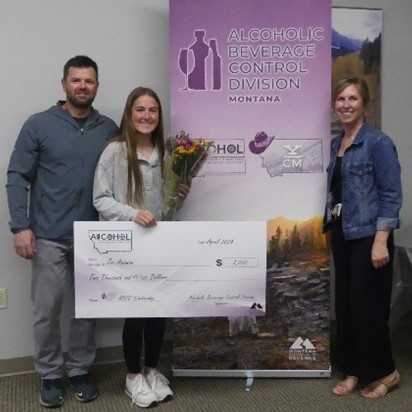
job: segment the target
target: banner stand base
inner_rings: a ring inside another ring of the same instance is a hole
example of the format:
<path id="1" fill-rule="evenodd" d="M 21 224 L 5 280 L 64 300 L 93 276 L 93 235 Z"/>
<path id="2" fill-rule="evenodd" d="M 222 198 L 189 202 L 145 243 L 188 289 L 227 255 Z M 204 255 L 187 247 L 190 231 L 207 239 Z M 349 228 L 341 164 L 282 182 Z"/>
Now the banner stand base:
<path id="1" fill-rule="evenodd" d="M 247 375 L 246 384 L 246 391 L 250 391 L 252 387 L 254 380 L 253 372 L 252 371 L 248 371 Z"/>
<path id="2" fill-rule="evenodd" d="M 332 376 L 331 369 L 321 370 L 220 370 L 178 369 L 172 368 L 172 373 L 174 377 L 196 377 L 237 378 L 246 378 L 246 389 L 248 392 L 253 384 L 254 378 L 329 378 Z"/>

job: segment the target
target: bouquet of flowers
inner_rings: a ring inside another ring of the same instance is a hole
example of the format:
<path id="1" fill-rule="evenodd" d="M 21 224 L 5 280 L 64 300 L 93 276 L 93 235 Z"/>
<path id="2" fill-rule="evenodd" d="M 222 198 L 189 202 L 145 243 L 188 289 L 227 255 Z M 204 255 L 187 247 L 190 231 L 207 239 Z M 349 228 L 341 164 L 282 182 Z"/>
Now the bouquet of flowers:
<path id="1" fill-rule="evenodd" d="M 179 204 L 179 187 L 181 183 L 189 183 L 194 176 L 200 171 L 208 156 L 208 151 L 213 142 L 198 138 L 191 138 L 186 132 L 182 131 L 177 136 L 167 138 L 165 145 L 165 160 L 164 165 L 165 187 L 165 199 L 164 206 L 159 216 L 159 220 L 164 221 L 172 220 Z"/>

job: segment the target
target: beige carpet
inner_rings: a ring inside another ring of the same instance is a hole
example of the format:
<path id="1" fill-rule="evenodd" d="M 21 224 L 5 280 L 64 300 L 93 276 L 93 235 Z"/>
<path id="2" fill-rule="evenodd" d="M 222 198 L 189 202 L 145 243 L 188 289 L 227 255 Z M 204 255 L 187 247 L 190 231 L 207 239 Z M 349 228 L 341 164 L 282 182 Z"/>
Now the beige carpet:
<path id="1" fill-rule="evenodd" d="M 394 334 L 394 351 L 398 369 L 401 375 L 401 386 L 384 398 L 379 400 L 364 399 L 357 393 L 344 397 L 337 397 L 330 392 L 338 377 L 327 379 L 312 378 L 306 379 L 277 379 L 255 378 L 251 391 L 245 391 L 245 379 L 235 378 L 188 378 L 179 377 L 171 378 L 171 386 L 175 393 L 175 399 L 171 402 L 163 404 L 152 410 L 161 412 L 190 411 L 203 412 L 225 411 L 288 412 L 324 412 L 328 411 L 363 412 L 373 411 L 392 412 L 412 412 L 412 326 L 399 328 Z M 141 410 L 131 405 L 131 401 L 124 393 L 124 381 L 126 372 L 123 362 L 114 364 L 96 365 L 93 370 L 93 375 L 99 387 L 100 393 L 96 401 L 89 404 L 80 404 L 75 400 L 70 388 L 66 389 L 64 396 L 65 403 L 58 411 L 85 411 L 92 412 Z M 37 401 L 39 381 L 34 373 L 0 378 L 0 412 L 26 412 L 45 411 Z M 161 366 L 163 370 L 170 370 L 170 363 L 165 356 Z"/>

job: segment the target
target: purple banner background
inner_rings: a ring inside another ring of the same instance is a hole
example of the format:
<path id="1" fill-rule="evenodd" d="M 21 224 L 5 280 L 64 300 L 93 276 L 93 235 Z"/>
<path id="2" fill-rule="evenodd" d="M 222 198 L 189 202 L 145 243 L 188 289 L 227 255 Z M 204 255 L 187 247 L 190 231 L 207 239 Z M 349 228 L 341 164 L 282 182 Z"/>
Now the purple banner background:
<path id="1" fill-rule="evenodd" d="M 181 220 L 268 220 L 268 245 L 278 226 L 283 232 L 282 242 L 291 234 L 294 226 L 317 246 L 316 252 L 306 251 L 287 268 L 273 250 L 267 274 L 267 316 L 257 319 L 178 319 L 175 323 L 175 365 L 176 369 L 217 370 L 237 369 L 282 370 L 305 369 L 325 371 L 329 369 L 328 315 L 328 255 L 320 237 L 320 216 L 323 212 L 325 172 L 329 149 L 330 131 L 331 31 L 331 0 L 197 0 L 170 0 L 171 134 L 186 130 L 193 137 L 201 137 L 214 141 L 214 148 L 207 163 L 193 183 L 191 192 L 181 211 Z M 290 285 L 285 286 L 284 279 L 305 279 L 325 297 L 319 307 L 307 298 L 298 303 L 300 290 L 290 290 Z M 207 346 L 208 360 L 200 352 Z M 240 66 L 245 72 L 251 69 L 252 73 L 238 73 Z M 297 300 L 291 306 L 288 295 Z M 315 321 L 323 326 L 312 328 Z"/>
<path id="2" fill-rule="evenodd" d="M 226 153 L 220 153 L 216 160 L 219 166 L 207 165 L 203 172 L 207 177 L 195 182 L 191 195 L 184 208 L 184 219 L 267 219 L 279 215 L 305 219 L 319 213 L 323 200 L 323 188 L 318 184 L 324 177 L 318 174 L 309 176 L 292 168 L 280 178 L 273 178 L 264 166 L 265 154 L 270 153 L 271 146 L 262 154 L 251 153 L 249 146 L 258 132 L 263 131 L 281 143 L 285 140 L 325 140 L 322 150 L 322 164 L 328 152 L 330 113 L 330 25 L 331 16 L 330 0 L 320 0 L 304 2 L 297 0 L 267 1 L 212 0 L 208 1 L 172 0 L 170 4 L 171 92 L 171 133 L 187 130 L 192 136 L 210 139 L 221 145 L 223 151 L 232 145 L 230 156 L 222 159 Z M 211 48 L 205 62 L 206 90 L 185 90 L 185 77 L 179 67 L 179 53 L 181 49 L 189 48 L 189 70 L 193 67 L 194 60 L 191 47 L 195 44 L 195 30 L 202 30 L 205 34 L 203 41 L 208 43 L 215 38 L 221 62 L 221 90 L 214 90 L 212 77 L 213 55 Z M 263 61 L 281 65 L 289 64 L 289 71 L 298 66 L 303 73 L 270 73 L 240 76 L 229 72 L 229 64 L 258 63 Z M 270 79 L 284 83 L 294 79 L 299 81 L 299 88 L 290 90 L 229 90 L 230 77 L 237 84 L 237 80 Z M 278 35 L 274 41 L 237 41 L 233 38 L 248 32 L 252 29 L 262 30 L 263 37 L 271 31 L 282 32 L 289 38 L 298 32 L 297 40 L 291 41 Z M 289 55 L 270 57 L 261 56 L 262 47 L 269 47 L 269 54 L 272 46 L 279 47 L 282 53 L 287 47 L 297 47 L 297 53 L 307 47 L 312 57 L 293 57 Z M 239 101 L 247 96 L 255 96 L 259 99 L 275 99 L 270 103 L 229 103 L 231 97 Z M 240 46 L 244 47 L 243 52 L 258 53 L 257 57 L 234 57 L 236 50 L 240 55 Z M 248 207 L 239 207 L 239 203 L 244 201 L 247 192 Z M 323 36 L 321 40 L 311 38 L 310 32 Z M 291 184 L 300 186 L 298 191 L 290 191 Z M 284 192 L 289 193 L 289 199 L 284 199 Z M 307 203 L 308 196 L 316 200 Z"/>

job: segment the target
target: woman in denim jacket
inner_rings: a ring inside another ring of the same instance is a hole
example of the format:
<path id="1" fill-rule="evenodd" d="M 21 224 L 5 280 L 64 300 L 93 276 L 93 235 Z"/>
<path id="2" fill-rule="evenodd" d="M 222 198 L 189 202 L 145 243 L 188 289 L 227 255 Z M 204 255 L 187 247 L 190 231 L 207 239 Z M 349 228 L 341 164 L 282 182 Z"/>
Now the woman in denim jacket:
<path id="1" fill-rule="evenodd" d="M 391 297 L 393 266 L 393 230 L 399 227 L 399 213 L 402 202 L 400 167 L 395 146 L 387 135 L 365 123 L 365 112 L 369 99 L 368 87 L 364 79 L 348 78 L 337 82 L 333 96 L 335 116 L 342 126 L 342 133 L 331 141 L 331 159 L 328 167 L 327 196 L 324 220 L 324 231 L 331 230 L 331 243 L 334 262 L 336 289 L 337 355 L 338 367 L 346 377 L 332 389 L 336 395 L 348 395 L 360 386 L 362 396 L 368 398 L 379 398 L 384 396 L 398 384 L 399 378 L 392 356 L 388 323 Z"/>

